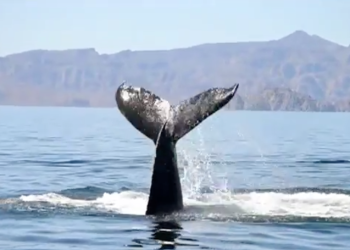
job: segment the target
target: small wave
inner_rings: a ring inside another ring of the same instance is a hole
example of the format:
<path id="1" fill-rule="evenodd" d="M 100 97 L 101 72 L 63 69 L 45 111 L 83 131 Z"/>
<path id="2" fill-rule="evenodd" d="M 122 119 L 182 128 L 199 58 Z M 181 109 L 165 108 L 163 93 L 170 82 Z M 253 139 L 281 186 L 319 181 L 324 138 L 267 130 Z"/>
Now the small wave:
<path id="1" fill-rule="evenodd" d="M 18 160 L 10 162 L 10 163 L 20 165 L 25 164 L 23 165 L 28 164 L 43 165 L 49 167 L 72 167 L 72 166 L 76 167 L 90 165 L 88 166 L 95 165 L 103 165 L 107 163 L 113 163 L 117 162 L 118 164 L 119 160 L 117 159 L 107 159 L 87 160 L 81 159 L 61 160 L 58 161 L 54 160 L 29 160 L 25 159 L 18 161 Z"/>
<path id="2" fill-rule="evenodd" d="M 253 192 L 260 193 L 272 192 L 277 193 L 288 194 L 292 194 L 310 192 L 314 193 L 335 194 L 340 194 L 349 195 L 350 197 L 350 190 L 346 189 L 330 188 L 308 187 L 295 187 L 293 188 L 284 188 L 280 189 L 276 188 L 266 189 L 253 189 L 255 190 L 249 189 L 236 189 L 235 188 L 234 193 L 241 193 L 239 194 L 245 193 L 249 193 Z"/>
<path id="3" fill-rule="evenodd" d="M 92 186 L 88 186 L 83 188 L 78 188 L 62 190 L 62 191 L 57 194 L 67 197 L 71 199 L 93 200 L 94 200 L 101 196 L 105 193 L 110 193 L 114 191 L 110 190 L 109 190 Z"/>
<path id="4" fill-rule="evenodd" d="M 296 222 L 311 221 L 336 222 L 350 222 L 350 198 L 349 191 L 343 190 L 295 188 L 281 191 L 272 190 L 246 190 L 243 192 L 218 192 L 201 194 L 193 198 L 188 197 L 184 199 L 186 209 L 182 212 L 176 215 L 179 219 L 188 220 L 204 220 L 254 222 Z M 3 199 L 0 203 L 0 210 L 5 211 L 15 211 L 45 213 L 60 213 L 60 212 L 86 215 L 113 216 L 143 216 L 145 212 L 148 198 L 148 194 L 141 192 L 130 191 L 110 192 L 106 190 L 93 187 L 82 188 L 63 191 L 59 193 L 50 193 L 38 195 L 23 195 L 18 198 Z M 88 192 L 95 193 L 95 198 L 84 198 Z M 80 193 L 80 195 L 70 195 L 75 192 Z"/>
<path id="5" fill-rule="evenodd" d="M 350 160 L 338 159 L 321 159 L 317 160 L 305 160 L 295 162 L 297 163 L 303 163 L 320 164 L 343 164 L 350 163 Z"/>
<path id="6" fill-rule="evenodd" d="M 40 165 L 48 167 L 62 167 L 62 168 L 75 166 L 74 167 L 96 166 L 100 166 L 113 165 L 111 164 L 122 166 L 126 165 L 128 169 L 132 169 L 132 168 L 136 169 L 141 168 L 142 164 L 149 163 L 150 157 L 141 157 L 134 159 L 120 159 L 116 158 L 100 159 L 90 160 L 80 159 L 58 160 L 33 160 L 29 159 L 17 160 L 9 161 L 8 164 L 25 165 Z"/>
<path id="7" fill-rule="evenodd" d="M 88 160 L 75 160 L 57 161 L 51 161 L 33 160 L 24 160 L 23 163 L 33 163 L 40 164 L 57 165 L 63 165 L 70 164 L 68 165 L 83 164 L 87 164 L 92 162 Z"/>

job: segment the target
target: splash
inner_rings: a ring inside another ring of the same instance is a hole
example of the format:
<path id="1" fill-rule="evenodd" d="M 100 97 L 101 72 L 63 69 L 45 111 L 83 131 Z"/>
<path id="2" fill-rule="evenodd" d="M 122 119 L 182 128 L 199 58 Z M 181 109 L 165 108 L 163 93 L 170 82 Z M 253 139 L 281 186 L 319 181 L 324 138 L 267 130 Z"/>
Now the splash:
<path id="1" fill-rule="evenodd" d="M 202 188 L 206 187 L 210 189 L 214 189 L 215 185 L 213 178 L 213 174 L 211 170 L 210 161 L 211 159 L 209 151 L 205 146 L 204 137 L 200 129 L 196 129 L 199 140 L 186 140 L 184 146 L 183 144 L 179 153 L 179 164 L 183 169 L 183 176 L 181 180 L 183 191 L 184 198 L 191 199 L 195 199 L 199 197 L 201 193 Z"/>

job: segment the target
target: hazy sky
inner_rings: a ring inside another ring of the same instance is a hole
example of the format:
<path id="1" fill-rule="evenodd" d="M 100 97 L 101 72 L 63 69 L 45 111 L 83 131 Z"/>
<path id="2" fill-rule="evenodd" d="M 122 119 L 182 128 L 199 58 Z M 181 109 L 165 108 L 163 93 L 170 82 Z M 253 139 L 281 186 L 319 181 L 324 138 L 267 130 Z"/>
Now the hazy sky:
<path id="1" fill-rule="evenodd" d="M 101 53 L 113 53 L 127 49 L 135 50 L 166 49 L 191 46 L 203 43 L 266 40 L 278 39 L 297 30 L 303 30 L 311 34 L 316 34 L 326 39 L 348 46 L 350 42 L 350 0 L 217 0 L 74 0 L 1 0 L 0 5 L 0 56 L 35 49 L 49 49 L 94 48 Z"/>

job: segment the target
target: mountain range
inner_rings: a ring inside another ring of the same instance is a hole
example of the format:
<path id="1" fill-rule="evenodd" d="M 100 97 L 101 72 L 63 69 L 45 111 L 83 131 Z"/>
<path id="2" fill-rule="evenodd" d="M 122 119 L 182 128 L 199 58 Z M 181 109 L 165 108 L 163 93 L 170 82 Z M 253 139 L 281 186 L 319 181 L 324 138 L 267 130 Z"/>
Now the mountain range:
<path id="1" fill-rule="evenodd" d="M 316 35 L 310 35 L 303 31 L 296 31 L 278 40 L 251 42 L 203 44 L 187 48 L 149 51 L 123 51 L 113 54 L 100 54 L 93 48 L 61 50 L 34 50 L 0 57 L 0 105 L 74 106 L 115 106 L 114 95 L 116 88 L 125 80 L 130 84 L 144 87 L 173 102 L 177 102 L 209 88 L 230 86 L 235 83 L 240 83 L 239 94 L 226 108 L 233 109 L 258 110 L 321 111 L 350 111 L 350 46 L 346 47 L 324 39 Z"/>

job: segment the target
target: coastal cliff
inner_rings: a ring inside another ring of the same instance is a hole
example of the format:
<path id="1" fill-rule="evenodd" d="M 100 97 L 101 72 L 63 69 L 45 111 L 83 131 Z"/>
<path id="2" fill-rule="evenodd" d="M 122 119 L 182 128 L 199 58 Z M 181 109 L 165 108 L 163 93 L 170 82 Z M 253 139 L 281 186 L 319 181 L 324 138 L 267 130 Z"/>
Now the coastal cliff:
<path id="1" fill-rule="evenodd" d="M 297 31 L 278 40 L 259 42 L 252 42 L 205 44 L 187 48 L 158 51 L 123 51 L 113 54 L 100 54 L 94 49 L 73 49 L 61 51 L 36 50 L 0 57 L 0 105 L 78 106 L 115 106 L 114 93 L 117 87 L 126 79 L 129 83 L 147 88 L 172 102 L 177 102 L 211 87 L 226 87 L 236 83 L 240 83 L 238 95 L 226 108 L 233 109 L 256 110 L 325 111 L 350 111 L 350 47 L 345 47 L 326 40 L 316 35 L 310 35 L 302 31 Z"/>

